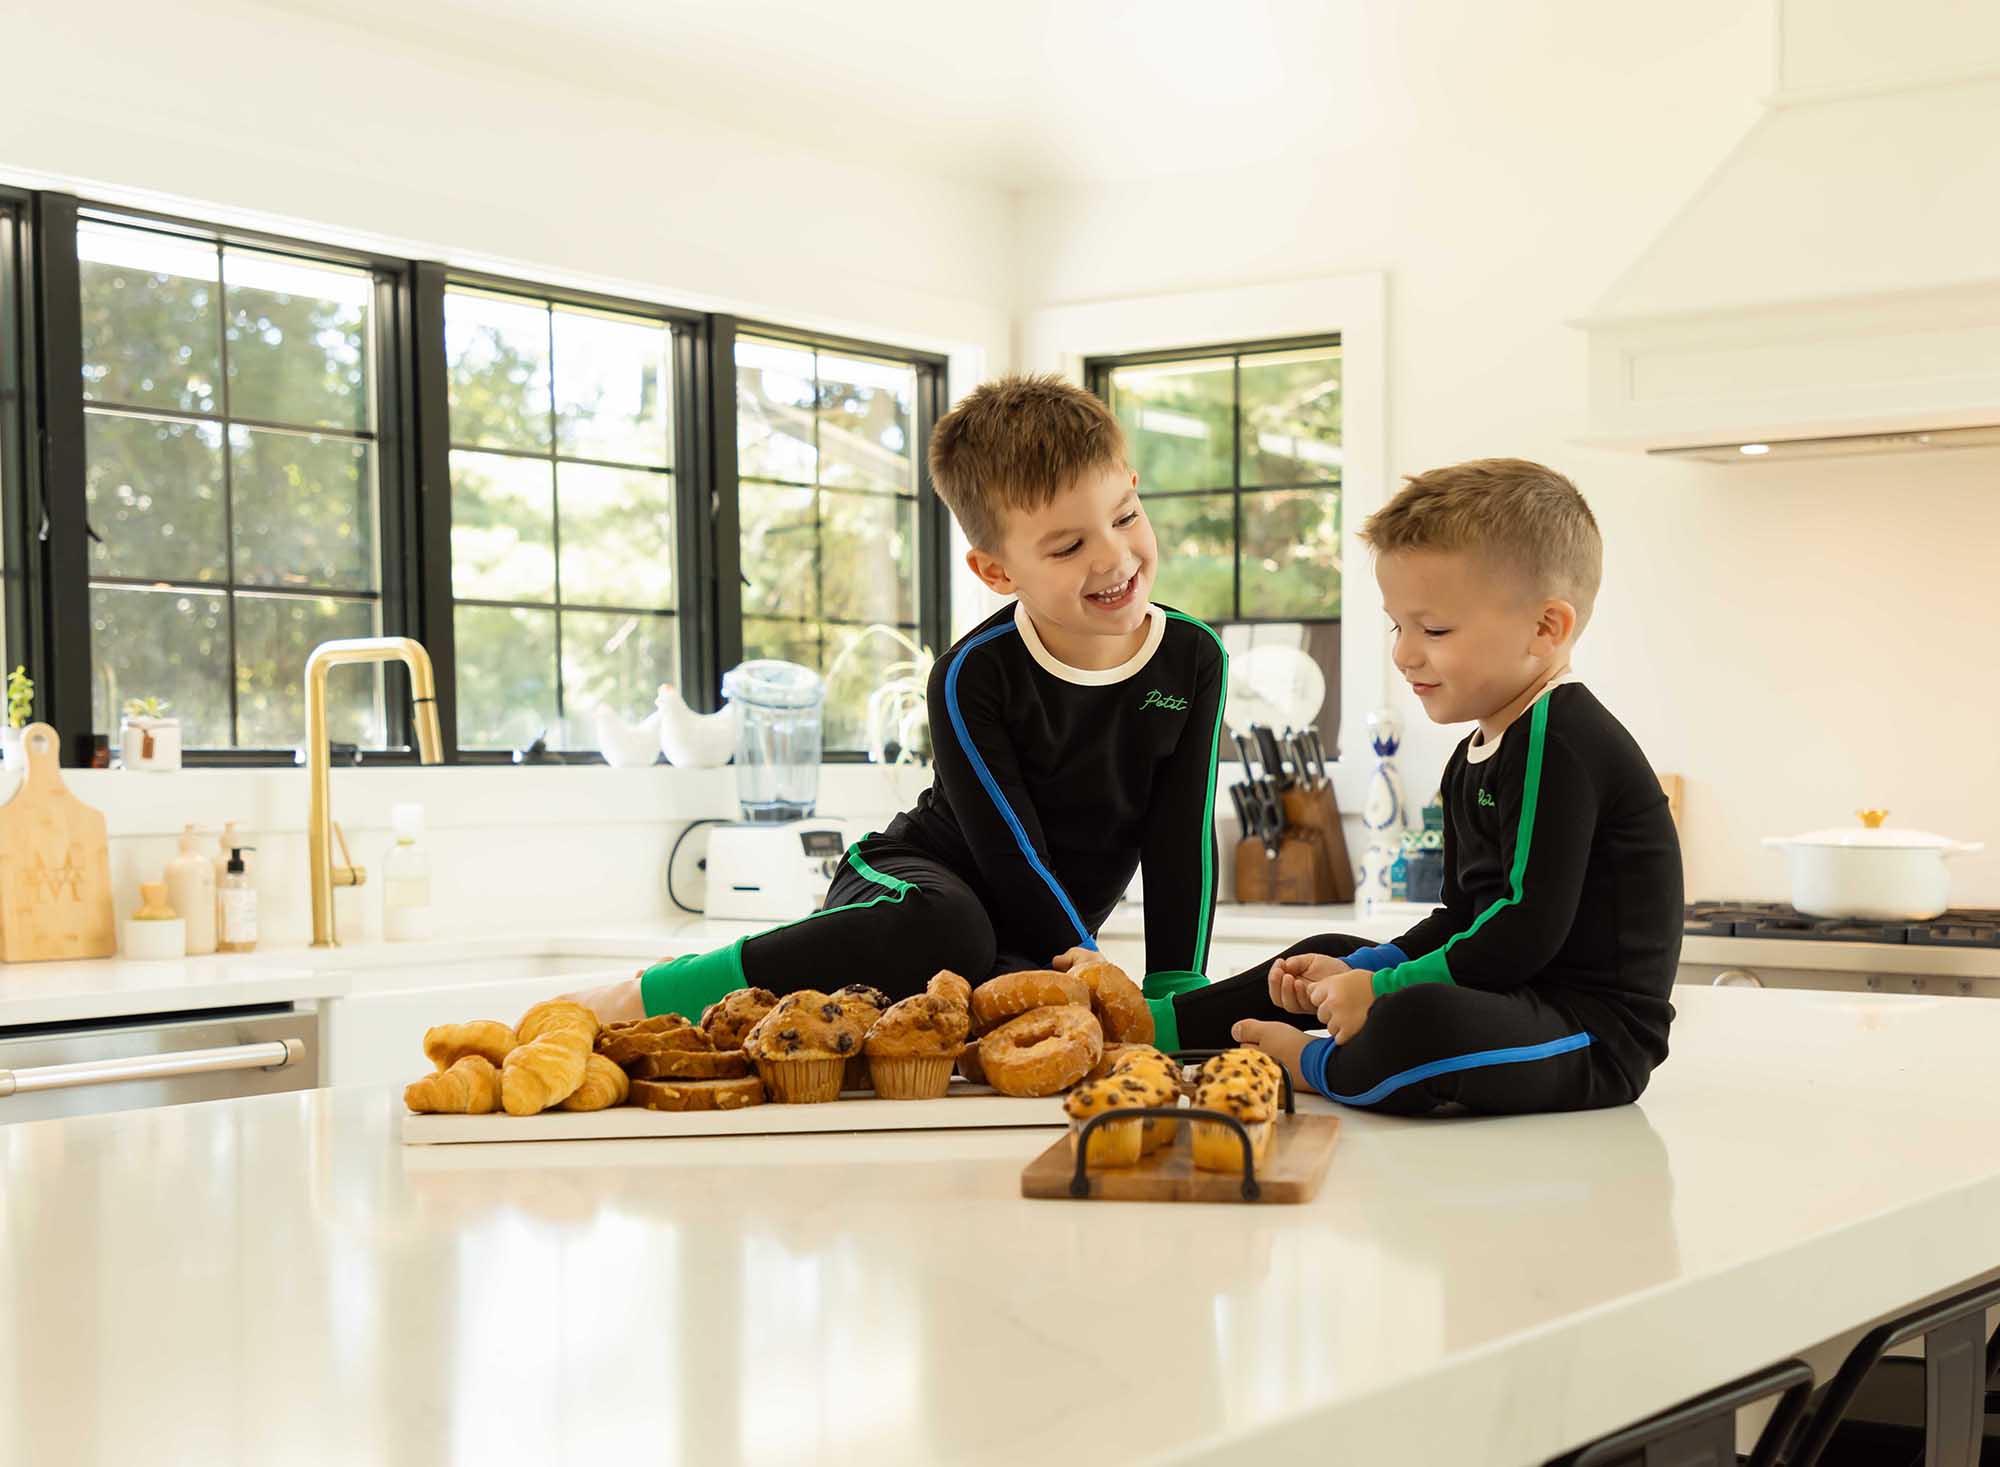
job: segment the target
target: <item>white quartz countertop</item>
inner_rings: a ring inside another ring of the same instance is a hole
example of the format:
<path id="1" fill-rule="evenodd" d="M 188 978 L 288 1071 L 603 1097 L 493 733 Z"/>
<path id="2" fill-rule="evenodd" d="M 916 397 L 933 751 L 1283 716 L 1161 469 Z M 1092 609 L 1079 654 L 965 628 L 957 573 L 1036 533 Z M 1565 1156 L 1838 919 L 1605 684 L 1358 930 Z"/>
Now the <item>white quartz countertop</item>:
<path id="1" fill-rule="evenodd" d="M 0 1464 L 457 1462 L 922 1463 L 1241 1461 L 1527 1464 L 2000 1264 L 2000 1139 L 1991 1097 L 2000 1004 L 1971 999 L 1683 988 L 1670 1060 L 1638 1106 L 1584 1115 L 1417 1121 L 1350 1113 L 1322 1196 L 1305 1207 L 1023 1201 L 1017 1175 L 1051 1132 L 962 1132 L 400 1148 L 394 1095 L 377 1089 L 331 1091 L 0 1127 Z"/>
<path id="2" fill-rule="evenodd" d="M 321 1000 L 387 987 L 438 986 L 476 982 L 492 961 L 536 962 L 552 977 L 602 981 L 642 961 L 704 950 L 760 930 L 757 924 L 712 922 L 691 914 L 660 914 L 621 921 L 581 923 L 553 913 L 418 943 L 374 942 L 327 950 L 287 946 L 173 962 L 136 962 L 122 959 L 0 965 L 0 1028 L 269 1003 Z M 2000 978 L 2000 950 L 1690 937 L 1683 945 L 1683 961 L 1702 964 Z M 1395 904 L 1364 913 L 1355 908 L 1225 904 L 1216 907 L 1214 941 L 1275 952 L 1310 934 L 1333 931 L 1384 942 L 1409 929 L 1429 908 Z M 1144 907 L 1126 903 L 1107 920 L 1099 936 L 1134 949 L 1143 938 Z M 1228 976 L 1225 964 L 1210 976 Z"/>
<path id="3" fill-rule="evenodd" d="M 323 971 L 302 953 L 220 954 L 174 961 L 82 960 L 0 965 L 0 1028 L 320 999 L 347 991 L 346 975 Z"/>

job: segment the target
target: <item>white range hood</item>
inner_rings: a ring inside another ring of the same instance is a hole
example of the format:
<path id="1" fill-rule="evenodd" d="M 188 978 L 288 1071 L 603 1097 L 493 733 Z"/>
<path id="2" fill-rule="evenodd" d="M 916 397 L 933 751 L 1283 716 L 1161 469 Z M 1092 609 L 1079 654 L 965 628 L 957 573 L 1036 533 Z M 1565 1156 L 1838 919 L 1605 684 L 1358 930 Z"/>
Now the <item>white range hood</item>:
<path id="1" fill-rule="evenodd" d="M 1579 325 L 1590 342 L 1590 442 L 1744 463 L 1826 453 L 1927 451 L 2000 442 L 2000 75 L 1988 73 L 1953 80 L 1780 96 L 1653 245 Z"/>

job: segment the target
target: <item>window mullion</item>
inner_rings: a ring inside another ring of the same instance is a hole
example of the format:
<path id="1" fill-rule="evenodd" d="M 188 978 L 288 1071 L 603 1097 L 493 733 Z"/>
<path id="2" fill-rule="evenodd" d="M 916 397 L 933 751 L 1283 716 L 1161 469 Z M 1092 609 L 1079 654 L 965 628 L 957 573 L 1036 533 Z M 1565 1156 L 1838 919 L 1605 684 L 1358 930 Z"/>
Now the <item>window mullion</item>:
<path id="1" fill-rule="evenodd" d="M 81 283 L 77 247 L 78 201 L 71 195 L 44 193 L 36 196 L 33 264 L 40 449 L 39 464 L 40 512 L 36 543 L 27 559 L 39 576 L 35 640 L 42 686 L 39 702 L 43 718 L 62 732 L 67 763 L 88 765 L 93 742 L 88 529 L 85 487 L 85 430 L 82 373 Z"/>
<path id="2" fill-rule="evenodd" d="M 545 308 L 548 324 L 549 399 L 549 460 L 550 518 L 553 594 L 553 638 L 556 728 L 552 731 L 555 746 L 568 748 L 565 726 L 565 695 L 563 661 L 563 629 L 564 625 L 561 562 L 560 470 L 560 441 L 558 423 L 556 370 L 557 370 L 553 306 Z"/>
<path id="3" fill-rule="evenodd" d="M 449 384 L 445 337 L 445 268 L 432 262 L 415 266 L 409 320 L 414 436 L 412 503 L 404 519 L 415 529 L 407 562 L 413 575 L 412 609 L 416 612 L 418 632 L 432 658 L 445 763 L 459 762 L 451 536 L 452 512 L 449 434 Z"/>
<path id="4" fill-rule="evenodd" d="M 738 321 L 732 316 L 720 314 L 709 317 L 707 337 L 708 346 L 707 423 L 710 435 L 709 496 L 712 513 L 709 542 L 712 547 L 714 574 L 708 608 L 714 624 L 714 663 L 704 670 L 704 682 L 690 701 L 697 709 L 710 710 L 720 707 L 720 672 L 742 661 L 744 644 L 741 586 L 741 519 L 737 478 L 738 471 L 735 349 Z"/>
<path id="5" fill-rule="evenodd" d="M 377 369 L 374 434 L 378 565 L 377 626 L 384 635 L 409 635 L 421 641 L 422 620 L 418 600 L 423 579 L 421 547 L 415 511 L 414 399 L 411 387 L 415 357 L 411 326 L 412 297 L 406 272 L 376 271 L 373 290 L 373 354 Z M 382 723 L 386 748 L 415 747 L 407 675 L 400 663 L 384 664 Z"/>
<path id="6" fill-rule="evenodd" d="M 38 402 L 33 365 L 33 304 L 29 254 L 31 196 L 0 190 L 0 341 L 7 348 L 0 356 L 0 485 L 5 491 L 4 559 L 6 569 L 4 603 L 6 666 L 25 664 L 38 683 L 44 676 L 32 634 L 40 616 L 30 593 L 30 551 L 40 524 L 29 512 L 38 501 L 36 456 L 28 452 L 29 426 L 37 421 Z"/>
<path id="7" fill-rule="evenodd" d="M 228 292 L 225 249 L 219 239 L 216 245 L 216 321 L 219 375 L 217 387 L 221 421 L 221 459 L 223 498 L 223 539 L 225 582 L 231 589 L 223 597 L 226 638 L 226 683 L 230 747 L 240 746 L 237 614 L 234 531 L 233 480 L 233 437 L 230 428 L 229 344 L 228 339 Z M 115 710 L 107 710 L 108 716 L 115 716 Z"/>
<path id="8" fill-rule="evenodd" d="M 933 367 L 920 370 L 913 423 L 917 464 L 918 607 L 919 641 L 941 655 L 950 641 L 951 613 L 950 603 L 951 524 L 948 510 L 936 493 L 928 465 L 928 442 L 934 427 L 948 409 L 948 388 L 943 371 Z"/>
<path id="9" fill-rule="evenodd" d="M 717 370 L 709 355 L 709 333 L 677 323 L 673 331 L 675 374 L 673 380 L 675 439 L 673 492 L 675 496 L 677 561 L 675 610 L 679 618 L 680 688 L 700 700 L 704 689 L 717 684 L 715 592 L 715 517 L 709 461 L 717 425 L 710 420 L 707 403 L 710 375 Z"/>

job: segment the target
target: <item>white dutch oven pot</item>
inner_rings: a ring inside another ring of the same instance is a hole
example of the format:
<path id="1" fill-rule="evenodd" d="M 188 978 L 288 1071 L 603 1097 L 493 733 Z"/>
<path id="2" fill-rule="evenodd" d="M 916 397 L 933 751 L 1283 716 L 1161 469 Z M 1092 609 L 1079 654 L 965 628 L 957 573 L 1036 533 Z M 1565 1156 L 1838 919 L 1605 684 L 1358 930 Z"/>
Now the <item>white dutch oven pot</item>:
<path id="1" fill-rule="evenodd" d="M 1959 841 L 1926 832 L 1883 827 L 1886 811 L 1860 811 L 1861 826 L 1819 831 L 1793 837 L 1768 837 L 1763 844 L 1785 851 L 1795 909 L 1810 916 L 1878 920 L 1928 920 L 1946 911 L 1950 905 L 1947 857 L 1982 850 L 1984 843 Z"/>

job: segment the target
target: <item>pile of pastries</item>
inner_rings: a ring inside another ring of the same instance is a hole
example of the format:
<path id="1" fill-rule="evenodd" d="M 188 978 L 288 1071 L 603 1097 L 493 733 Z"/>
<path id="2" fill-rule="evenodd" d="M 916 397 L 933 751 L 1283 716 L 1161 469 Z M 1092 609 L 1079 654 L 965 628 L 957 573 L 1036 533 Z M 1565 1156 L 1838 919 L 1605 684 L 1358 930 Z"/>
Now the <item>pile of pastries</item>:
<path id="1" fill-rule="evenodd" d="M 546 1110 L 595 1111 L 622 1104 L 664 1111 L 732 1110 L 764 1103 L 821 1103 L 867 1089 L 884 1099 L 936 1099 L 948 1094 L 953 1071 L 1008 1096 L 1065 1096 L 1074 1141 L 1093 1116 L 1118 1108 L 1177 1108 L 1188 1094 L 1198 1108 L 1225 1110 L 1244 1125 L 1260 1158 L 1268 1147 L 1283 1083 L 1276 1063 L 1258 1050 L 1232 1050 L 1208 1062 L 1190 1087 L 1173 1061 L 1152 1046 L 1154 1021 L 1138 986 L 1115 965 L 1099 962 L 1071 970 L 1004 974 L 975 987 L 956 973 L 939 972 L 921 993 L 895 1002 L 867 984 L 778 996 L 757 987 L 734 991 L 693 1021 L 679 1013 L 601 1026 L 589 1008 L 563 999 L 536 1004 L 513 1027 L 491 1019 L 431 1027 L 422 1044 L 434 1071 L 405 1088 L 405 1106 L 419 1113 L 532 1115 Z M 1171 1143 L 1178 1123 L 1166 1118 L 1121 1117 L 1090 1132 L 1091 1165 L 1127 1166 Z M 1241 1171 L 1241 1142 L 1232 1127 L 1193 1123 L 1194 1164 L 1207 1169 Z"/>

